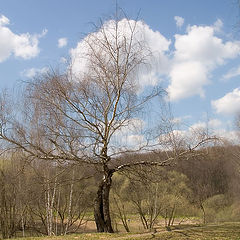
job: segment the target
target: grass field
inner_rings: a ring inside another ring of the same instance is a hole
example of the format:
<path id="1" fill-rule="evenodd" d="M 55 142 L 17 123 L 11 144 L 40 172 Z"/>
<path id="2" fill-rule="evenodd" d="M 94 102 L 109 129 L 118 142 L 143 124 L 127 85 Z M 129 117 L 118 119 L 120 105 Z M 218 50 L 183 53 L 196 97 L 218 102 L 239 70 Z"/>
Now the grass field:
<path id="1" fill-rule="evenodd" d="M 112 234 L 100 233 L 94 233 L 76 234 L 64 236 L 45 237 L 25 238 L 18 238 L 18 240 L 101 240 L 105 239 L 107 240 L 111 239 L 126 240 L 146 240 L 148 239 L 165 240 L 169 239 L 174 240 L 217 240 L 240 240 L 240 223 L 225 223 L 223 224 L 214 224 L 202 226 L 200 225 L 179 225 L 172 228 L 172 231 L 167 231 L 163 229 L 158 229 L 156 234 L 148 233 L 149 232 L 141 233 L 116 233 Z"/>

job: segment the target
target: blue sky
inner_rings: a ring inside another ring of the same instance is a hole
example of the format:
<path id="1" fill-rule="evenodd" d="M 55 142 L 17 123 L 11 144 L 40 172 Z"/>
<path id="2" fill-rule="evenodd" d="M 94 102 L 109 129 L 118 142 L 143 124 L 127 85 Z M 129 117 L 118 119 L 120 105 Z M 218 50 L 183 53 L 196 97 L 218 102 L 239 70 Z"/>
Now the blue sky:
<path id="1" fill-rule="evenodd" d="M 240 20 L 239 10 L 235 0 L 166 0 L 119 0 L 118 3 L 130 18 L 135 19 L 140 10 L 140 17 L 150 29 L 157 42 L 160 35 L 159 44 L 166 44 L 166 49 L 161 53 L 167 60 L 168 66 L 161 66 L 162 72 L 155 75 L 159 77 L 158 81 L 169 91 L 173 115 L 180 121 L 184 122 L 187 127 L 203 126 L 208 118 L 210 127 L 228 136 L 232 130 L 233 120 L 240 108 L 240 88 L 239 84 L 240 72 L 240 25 L 237 25 Z M 86 1 L 76 0 L 21 0 L 0 0 L 0 88 L 19 86 L 19 82 L 28 78 L 50 66 L 54 68 L 60 65 L 62 61 L 70 55 L 70 50 L 75 49 L 83 37 L 93 29 L 92 22 L 96 23 L 100 18 L 107 19 L 115 12 L 115 0 L 90 0 Z"/>

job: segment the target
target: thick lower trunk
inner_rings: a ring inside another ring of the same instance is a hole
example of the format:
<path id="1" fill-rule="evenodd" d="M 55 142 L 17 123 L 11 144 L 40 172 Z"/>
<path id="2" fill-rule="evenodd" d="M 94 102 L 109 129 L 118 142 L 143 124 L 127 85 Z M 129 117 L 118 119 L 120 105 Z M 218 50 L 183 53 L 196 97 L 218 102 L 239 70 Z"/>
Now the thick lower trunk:
<path id="1" fill-rule="evenodd" d="M 103 186 L 101 185 L 99 185 L 96 198 L 95 197 L 94 208 L 94 213 L 95 221 L 98 233 L 99 232 L 104 232 L 104 222 L 103 209 L 102 194 L 102 190 Z"/>
<path id="2" fill-rule="evenodd" d="M 112 233 L 114 232 L 112 227 L 110 214 L 109 203 L 109 196 L 111 185 L 112 172 L 108 171 L 110 172 L 105 173 L 104 176 L 103 180 L 101 182 L 98 187 L 97 195 L 94 204 L 94 215 L 97 228 L 98 233 L 99 232 L 107 232 Z"/>

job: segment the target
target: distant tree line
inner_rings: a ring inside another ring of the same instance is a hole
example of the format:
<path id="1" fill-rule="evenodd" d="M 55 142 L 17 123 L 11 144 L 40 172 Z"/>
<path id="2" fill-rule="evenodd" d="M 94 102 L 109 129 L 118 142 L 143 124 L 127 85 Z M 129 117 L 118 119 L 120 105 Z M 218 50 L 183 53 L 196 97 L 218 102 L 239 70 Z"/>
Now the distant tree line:
<path id="1" fill-rule="evenodd" d="M 144 229 L 151 229 L 163 224 L 167 227 L 171 227 L 174 223 L 178 224 L 189 219 L 195 219 L 201 223 L 217 221 L 240 221 L 239 201 L 240 191 L 239 187 L 240 175 L 232 151 L 239 152 L 239 147 L 227 147 L 209 147 L 207 156 L 204 150 L 197 156 L 187 160 L 179 160 L 178 164 L 166 167 L 135 166 L 120 172 L 113 178 L 113 183 L 110 195 L 111 203 L 110 207 L 115 230 L 122 226 L 127 232 L 131 231 L 131 220 L 133 216 L 137 217 Z M 97 189 L 96 183 L 101 176 L 98 171 L 89 170 L 88 166 L 67 164 L 59 166 L 48 161 L 38 160 L 28 162 L 22 152 L 11 152 L 0 158 L 0 228 L 3 239 L 19 236 L 54 235 L 62 235 L 79 231 L 85 231 L 86 221 L 93 221 L 93 213 L 92 209 Z M 159 152 L 154 154 L 138 154 L 126 155 L 116 161 L 137 161 L 148 158 L 152 160 L 163 153 Z"/>

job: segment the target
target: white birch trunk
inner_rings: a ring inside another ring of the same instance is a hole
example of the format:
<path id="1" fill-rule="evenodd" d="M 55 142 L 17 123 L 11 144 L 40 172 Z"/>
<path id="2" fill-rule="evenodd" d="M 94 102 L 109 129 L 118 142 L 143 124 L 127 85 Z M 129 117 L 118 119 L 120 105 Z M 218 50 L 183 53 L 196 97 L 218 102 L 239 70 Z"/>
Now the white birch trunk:
<path id="1" fill-rule="evenodd" d="M 47 187 L 45 196 L 46 200 L 46 218 L 47 234 L 49 236 L 51 236 L 50 225 L 50 218 L 49 220 L 50 214 L 50 189 L 49 180 L 47 180 L 47 185 L 46 183 Z"/>
<path id="2" fill-rule="evenodd" d="M 53 231 L 53 211 L 55 196 L 56 192 L 57 178 L 55 178 L 53 191 L 52 196 L 51 195 L 49 200 L 50 200 L 49 216 L 49 227 L 50 235 L 52 235 Z"/>
<path id="3" fill-rule="evenodd" d="M 73 188 L 75 176 L 75 171 L 73 170 L 72 180 L 70 188 L 69 203 L 68 213 L 66 226 L 64 234 L 65 235 L 67 234 L 70 222 L 70 218 L 72 205 L 72 202 Z"/>
<path id="4" fill-rule="evenodd" d="M 58 194 L 57 207 L 56 212 L 57 210 L 55 221 L 55 225 L 56 223 L 55 228 L 55 235 L 59 234 L 58 233 L 58 212 L 60 204 L 60 189 L 59 187 Z"/>

